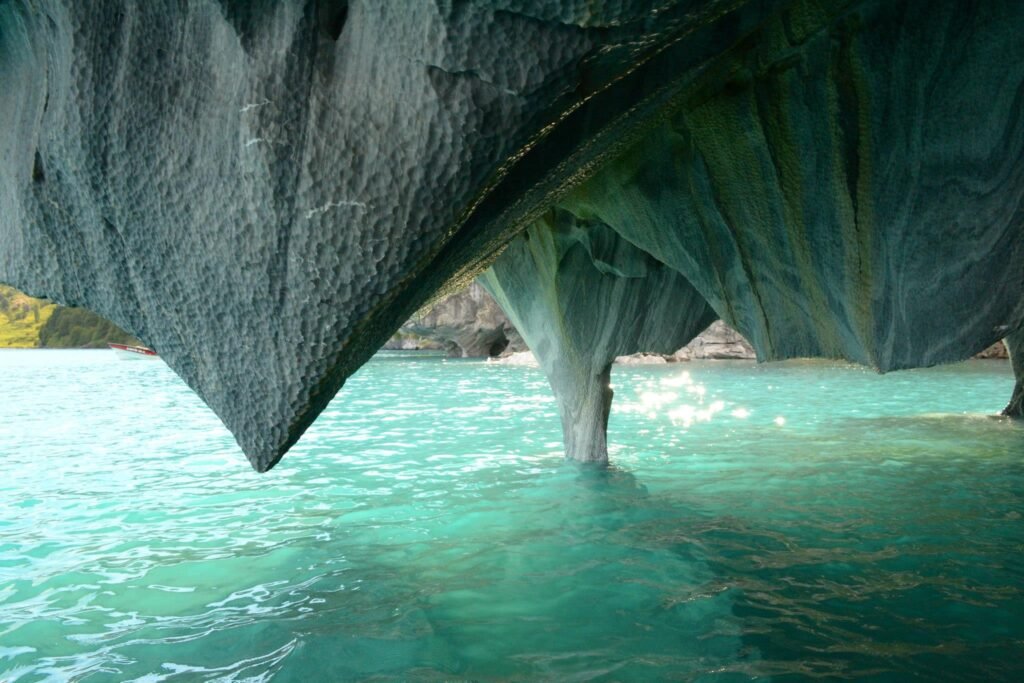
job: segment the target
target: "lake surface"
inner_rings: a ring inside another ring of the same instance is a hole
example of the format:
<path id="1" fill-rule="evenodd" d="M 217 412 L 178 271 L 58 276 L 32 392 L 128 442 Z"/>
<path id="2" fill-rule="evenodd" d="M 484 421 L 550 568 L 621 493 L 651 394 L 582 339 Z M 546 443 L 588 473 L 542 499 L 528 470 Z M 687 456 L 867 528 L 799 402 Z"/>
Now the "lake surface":
<path id="1" fill-rule="evenodd" d="M 610 427 L 614 468 L 601 472 L 564 463 L 554 402 L 539 370 L 403 354 L 382 354 L 355 375 L 306 436 L 268 475 L 254 474 L 217 418 L 159 361 L 118 362 L 109 352 L 0 351 L 0 456 L 0 681 L 614 680 L 618 681 L 852 678 L 878 680 L 1020 680 L 1024 673 L 1024 426 L 989 417 L 1004 405 L 1014 384 L 1007 362 L 988 361 L 882 376 L 852 366 L 816 363 L 703 362 L 614 369 L 615 405 Z"/>

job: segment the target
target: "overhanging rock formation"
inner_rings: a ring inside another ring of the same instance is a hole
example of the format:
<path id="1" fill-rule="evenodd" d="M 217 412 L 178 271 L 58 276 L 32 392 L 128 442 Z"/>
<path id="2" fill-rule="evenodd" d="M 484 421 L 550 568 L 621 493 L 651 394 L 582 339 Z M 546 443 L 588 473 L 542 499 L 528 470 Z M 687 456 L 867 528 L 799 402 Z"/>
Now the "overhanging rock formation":
<path id="1" fill-rule="evenodd" d="M 685 345 L 718 317 L 684 277 L 621 238 L 604 224 L 580 220 L 565 211 L 552 211 L 515 239 L 482 278 L 483 283 L 507 313 L 546 373 L 558 402 L 567 456 L 578 461 L 607 462 L 606 430 L 612 398 L 610 371 L 615 357 L 640 352 L 671 353 Z"/>
<path id="2" fill-rule="evenodd" d="M 682 276 L 719 315 L 742 332 L 765 359 L 815 355 L 851 358 L 886 370 L 962 359 L 1022 326 L 1024 293 L 1024 4 L 1013 0 L 794 0 L 375 2 L 368 0 L 193 0 L 183 3 L 0 0 L 0 281 L 56 301 L 91 308 L 152 345 L 222 418 L 257 469 L 266 470 L 294 443 L 351 374 L 403 321 L 446 287 L 464 283 L 488 266 L 504 244 L 555 206 L 589 224 L 600 224 Z"/>
<path id="3" fill-rule="evenodd" d="M 523 196 L 544 180 L 557 184 L 577 171 L 573 164 L 551 173 L 551 168 L 586 142 L 576 124 L 558 125 L 570 115 L 612 117 L 631 106 L 627 100 L 590 104 L 610 83 L 628 84 L 642 62 L 691 27 L 705 24 L 721 11 L 711 2 L 670 4 L 652 21 L 648 1 L 616 2 L 604 8 L 587 3 L 199 0 L 173 5 L 126 0 L 96 3 L 73 0 L 6 0 L 0 3 L 0 152 L 0 279 L 33 294 L 93 309 L 148 342 L 225 421 L 256 468 L 265 471 L 293 444 L 345 381 L 401 323 L 450 280 L 468 281 L 520 224 Z M 721 36 L 727 42 L 745 27 L 734 27 Z"/>
<path id="4" fill-rule="evenodd" d="M 1005 3 L 1006 21 L 994 24 L 996 4 L 981 10 L 964 3 L 865 3 L 860 11 L 839 18 L 824 32 L 781 22 L 767 24 L 755 47 L 724 54 L 714 68 L 699 76 L 685 97 L 628 150 L 559 202 L 580 215 L 599 219 L 634 243 L 686 275 L 729 324 L 741 331 L 765 359 L 809 356 L 845 358 L 886 370 L 963 360 L 1020 326 L 1024 244 L 1024 80 L 1024 42 L 1003 36 L 1024 14 Z"/>

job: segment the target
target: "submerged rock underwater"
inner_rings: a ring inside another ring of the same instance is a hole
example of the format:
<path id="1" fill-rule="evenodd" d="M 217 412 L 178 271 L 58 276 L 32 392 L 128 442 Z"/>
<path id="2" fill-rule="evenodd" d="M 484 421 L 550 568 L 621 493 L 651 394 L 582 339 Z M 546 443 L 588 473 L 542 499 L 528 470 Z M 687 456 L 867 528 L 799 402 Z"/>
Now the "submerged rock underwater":
<path id="1" fill-rule="evenodd" d="M 355 0 L 197 0 L 174 8 L 159 3 L 4 0 L 0 7 L 0 281 L 54 301 L 93 309 L 152 346 L 221 418 L 258 471 L 273 467 L 359 366 L 414 312 L 493 266 L 486 277 L 546 366 L 557 394 L 600 407 L 606 399 L 608 355 L 654 350 L 694 335 L 696 322 L 720 317 L 747 337 L 762 360 L 809 356 L 844 358 L 886 371 L 962 360 L 1020 329 L 1024 315 L 1024 208 L 1024 3 L 904 0 L 483 1 L 383 3 Z M 566 422 L 571 457 L 601 460 L 603 427 L 599 411 Z M 684 292 L 685 309 L 661 315 L 669 291 Z M 554 296 L 560 281 L 572 282 L 577 296 Z M 538 244 L 556 245 L 537 259 Z"/>

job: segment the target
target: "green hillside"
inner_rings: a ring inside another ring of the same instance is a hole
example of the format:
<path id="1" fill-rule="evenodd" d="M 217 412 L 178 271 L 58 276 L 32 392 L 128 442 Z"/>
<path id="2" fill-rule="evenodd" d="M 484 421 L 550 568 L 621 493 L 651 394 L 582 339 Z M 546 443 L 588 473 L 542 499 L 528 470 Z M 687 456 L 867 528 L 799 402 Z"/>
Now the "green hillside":
<path id="1" fill-rule="evenodd" d="M 44 300 L 32 298 L 8 286 L 0 285 L 0 348 L 38 348 L 40 331 L 48 321 L 57 306 Z"/>
<path id="2" fill-rule="evenodd" d="M 32 298 L 9 286 L 0 285 L 0 348 L 103 348 L 109 342 L 139 344 L 137 340 L 117 326 L 85 309 L 62 307 L 45 300 Z"/>

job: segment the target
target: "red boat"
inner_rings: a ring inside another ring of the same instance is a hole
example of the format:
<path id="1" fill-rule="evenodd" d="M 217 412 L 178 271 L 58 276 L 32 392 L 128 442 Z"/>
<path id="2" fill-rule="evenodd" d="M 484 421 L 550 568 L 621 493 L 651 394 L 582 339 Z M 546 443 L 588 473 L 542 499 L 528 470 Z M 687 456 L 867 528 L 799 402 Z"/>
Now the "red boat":
<path id="1" fill-rule="evenodd" d="M 141 346 L 136 346 L 112 343 L 108 343 L 108 347 L 113 350 L 119 358 L 127 360 L 146 359 L 157 359 L 158 355 L 155 351 L 147 347 Z"/>

